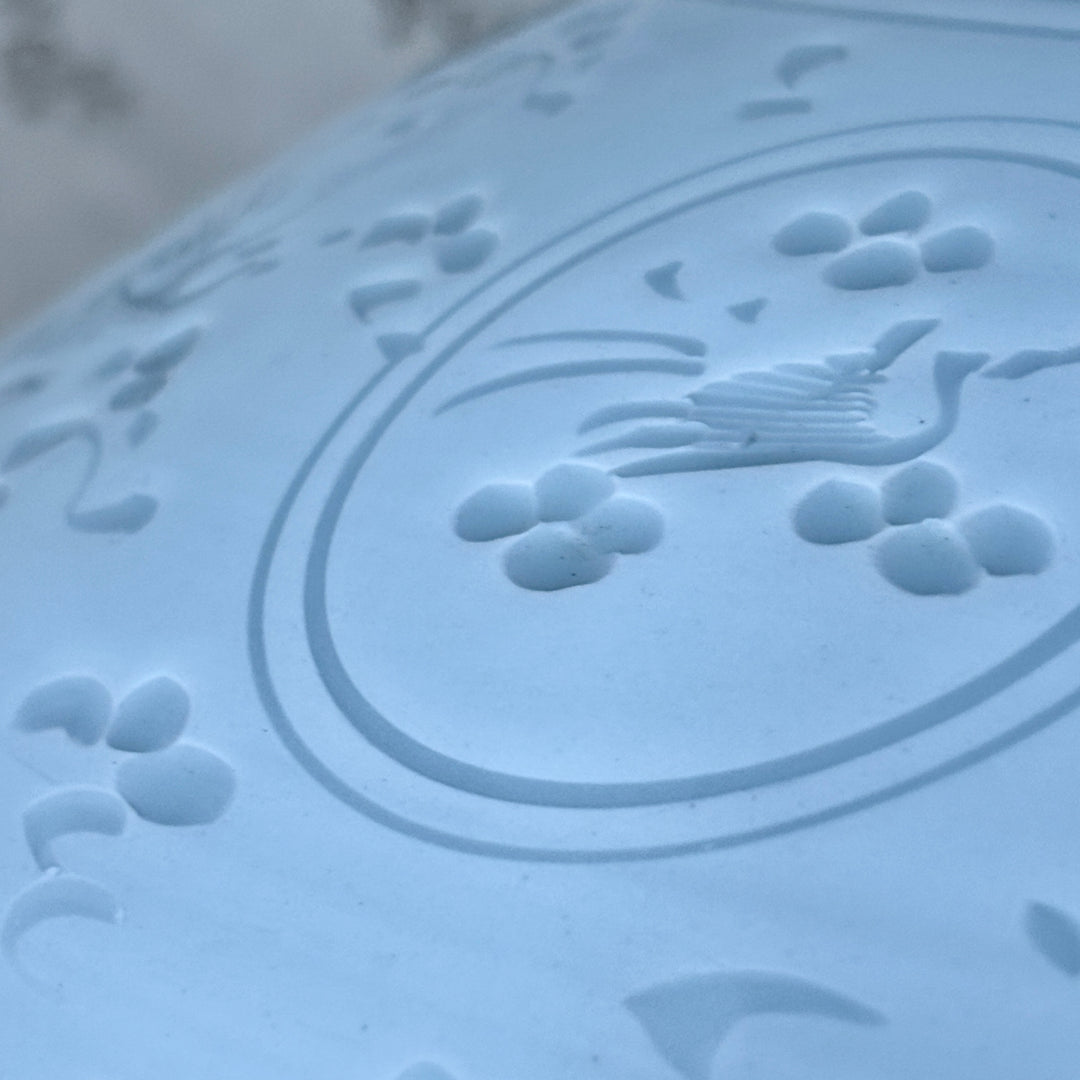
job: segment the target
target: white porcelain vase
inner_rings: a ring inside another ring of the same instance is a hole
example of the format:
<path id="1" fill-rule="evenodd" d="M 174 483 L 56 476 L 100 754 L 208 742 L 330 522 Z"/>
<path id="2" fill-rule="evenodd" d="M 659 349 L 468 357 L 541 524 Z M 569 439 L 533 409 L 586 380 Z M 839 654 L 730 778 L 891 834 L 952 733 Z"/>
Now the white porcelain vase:
<path id="1" fill-rule="evenodd" d="M 1080 810 L 1075 785 L 1080 749 L 1080 487 L 1073 478 L 1080 404 L 1080 5 L 1066 0 L 893 0 L 867 4 L 764 0 L 633 0 L 577 6 L 458 61 L 321 133 L 270 171 L 231 189 L 9 341 L 0 364 L 0 947 L 0 1073 L 16 1080 L 551 1080 L 761 1080 L 1072 1079 L 1080 1051 Z"/>

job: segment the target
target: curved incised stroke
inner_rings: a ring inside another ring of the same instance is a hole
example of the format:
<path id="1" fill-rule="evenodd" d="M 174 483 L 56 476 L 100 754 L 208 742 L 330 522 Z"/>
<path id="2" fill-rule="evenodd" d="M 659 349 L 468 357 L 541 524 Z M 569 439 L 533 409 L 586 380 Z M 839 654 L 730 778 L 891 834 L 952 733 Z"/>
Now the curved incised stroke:
<path id="1" fill-rule="evenodd" d="M 121 921 L 122 911 L 114 897 L 99 884 L 77 875 L 63 873 L 43 877 L 17 895 L 8 909 L 0 929 L 0 953 L 14 966 L 22 971 L 17 954 L 18 943 L 29 932 L 44 921 L 58 918 L 75 917 L 116 924 Z"/>
<path id="2" fill-rule="evenodd" d="M 644 1027 L 660 1054 L 688 1080 L 709 1080 L 712 1062 L 720 1047 L 735 1026 L 748 1018 L 765 1015 L 808 1016 L 866 1026 L 884 1025 L 886 1019 L 875 1010 L 847 996 L 800 978 L 771 972 L 741 971 L 688 977 L 651 988 L 627 998 L 625 1004 Z"/>
<path id="3" fill-rule="evenodd" d="M 145 494 L 132 494 L 113 503 L 95 508 L 85 508 L 81 505 L 100 468 L 103 455 L 102 439 L 98 426 L 87 420 L 75 420 L 35 429 L 18 440 L 0 465 L 0 471 L 11 472 L 71 441 L 83 445 L 89 454 L 82 480 L 66 504 L 66 520 L 75 531 L 93 533 L 135 533 L 150 522 L 157 510 L 157 500 Z"/>
<path id="4" fill-rule="evenodd" d="M 433 411 L 436 416 L 489 395 L 536 383 L 599 375 L 649 373 L 685 376 L 697 376 L 703 373 L 705 365 L 700 362 L 662 358 L 607 358 L 595 360 L 580 360 L 540 366 L 519 371 L 477 384 L 445 400 Z"/>
<path id="5" fill-rule="evenodd" d="M 110 791 L 92 788 L 70 788 L 49 793 L 31 804 L 23 813 L 24 830 L 28 845 L 37 865 L 44 871 L 59 867 L 60 863 L 53 849 L 53 842 L 60 837 L 75 833 L 91 832 L 103 835 L 116 836 L 121 834 L 126 823 L 127 811 L 124 802 Z"/>
<path id="6" fill-rule="evenodd" d="M 498 342 L 499 347 L 560 343 L 639 343 L 663 346 L 688 356 L 704 356 L 707 350 L 706 344 L 699 339 L 680 335 L 626 330 L 607 329 L 599 330 L 560 331 L 520 336 Z"/>

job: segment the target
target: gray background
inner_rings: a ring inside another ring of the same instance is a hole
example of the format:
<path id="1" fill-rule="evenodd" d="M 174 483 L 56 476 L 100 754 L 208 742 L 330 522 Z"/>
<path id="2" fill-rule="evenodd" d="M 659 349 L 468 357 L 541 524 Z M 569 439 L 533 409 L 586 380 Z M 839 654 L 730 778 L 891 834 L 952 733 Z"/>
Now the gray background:
<path id="1" fill-rule="evenodd" d="M 553 0 L 0 0 L 0 331 L 34 312 L 98 265 L 153 234 L 160 225 L 234 175 L 267 160 L 316 125 L 445 56 L 510 27 L 536 11 L 559 5 Z"/>

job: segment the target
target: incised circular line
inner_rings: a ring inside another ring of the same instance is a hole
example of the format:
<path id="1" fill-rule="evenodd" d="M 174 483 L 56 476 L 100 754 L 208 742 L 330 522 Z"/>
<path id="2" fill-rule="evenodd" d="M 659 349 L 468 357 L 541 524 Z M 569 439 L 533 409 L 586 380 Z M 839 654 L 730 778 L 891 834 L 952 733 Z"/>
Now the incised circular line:
<path id="1" fill-rule="evenodd" d="M 940 724 L 989 699 L 1075 642 L 1080 635 L 1080 610 L 1073 613 L 1011 657 L 963 685 L 890 720 L 832 742 L 749 766 L 666 780 L 599 783 L 556 781 L 500 772 L 463 762 L 430 748 L 396 727 L 366 699 L 349 675 L 335 646 L 327 612 L 326 581 L 330 547 L 346 502 L 359 473 L 380 440 L 422 386 L 458 353 L 443 351 L 396 396 L 343 466 L 322 510 L 315 529 L 305 577 L 304 612 L 311 654 L 326 688 L 344 715 L 373 746 L 410 770 L 463 791 L 508 802 L 563 808 L 624 808 L 660 805 L 712 797 L 801 777 L 866 755 Z M 1045 169 L 1080 180 L 1080 167 L 1033 155 L 958 148 L 864 154 L 788 169 L 720 189 L 660 212 L 564 261 L 516 297 L 519 303 L 554 278 L 616 244 L 699 207 L 773 183 L 823 172 L 892 160 L 931 159 L 962 159 L 1001 162 Z"/>
<path id="2" fill-rule="evenodd" d="M 407 818 L 360 793 L 324 764 L 300 736 L 276 693 L 267 658 L 264 621 L 267 589 L 271 567 L 289 515 L 301 491 L 325 451 L 352 414 L 372 394 L 394 365 L 385 365 L 346 403 L 302 462 L 274 512 L 256 562 L 248 605 L 248 643 L 254 683 L 270 720 L 282 741 L 309 775 L 335 797 L 380 824 L 414 838 L 454 850 L 500 858 L 561 862 L 627 861 L 689 854 L 737 846 L 811 827 L 868 808 L 962 771 L 1037 733 L 1070 713 L 1080 702 L 1080 691 L 1073 693 L 1015 727 L 920 774 L 861 797 L 762 827 L 703 840 L 616 849 L 553 849 L 472 839 Z M 852 135 L 892 129 L 963 123 L 1013 124 L 1080 131 L 1078 122 L 1040 118 L 985 115 L 960 115 L 870 124 L 807 137 L 733 157 L 656 186 L 566 230 L 509 263 L 437 316 L 424 332 L 429 334 L 501 279 L 576 234 L 637 203 L 722 168 L 788 149 Z M 1006 677 L 999 690 L 1071 645 L 1078 635 L 1079 606 L 1056 625 L 1006 661 L 972 682 L 979 683 L 995 672 Z M 460 334 L 420 374 L 425 379 L 520 300 L 597 249 L 597 244 L 512 295 Z M 1080 172 L 1074 165 L 1044 156 L 999 154 L 975 150 L 967 155 L 1028 164 L 1076 177 Z M 604 241 L 604 246 L 620 241 L 632 228 Z M 954 151 L 926 151 L 921 156 L 954 155 Z M 373 433 L 376 442 L 389 421 Z M 404 392 L 407 396 L 416 390 L 416 380 Z M 881 161 L 891 155 L 867 155 Z M 916 150 L 899 156 L 919 155 Z"/>

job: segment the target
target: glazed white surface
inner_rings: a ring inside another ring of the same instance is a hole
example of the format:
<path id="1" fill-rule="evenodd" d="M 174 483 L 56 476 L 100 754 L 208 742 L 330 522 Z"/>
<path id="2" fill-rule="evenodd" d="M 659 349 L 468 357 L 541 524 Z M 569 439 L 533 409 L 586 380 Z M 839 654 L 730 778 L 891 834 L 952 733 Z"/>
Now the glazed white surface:
<path id="1" fill-rule="evenodd" d="M 1080 123 L 1074 4 L 858 7 L 644 0 L 583 6 L 439 72 L 321 133 L 265 176 L 230 190 L 9 343 L 0 381 L 4 631 L 0 638 L 3 1009 L 12 1076 L 100 1080 L 208 1075 L 433 1080 L 492 1077 L 1071 1077 L 1078 1041 L 1073 1015 L 1080 947 L 1074 784 L 1079 497 L 1070 479 L 1080 335 L 1076 311 Z"/>

